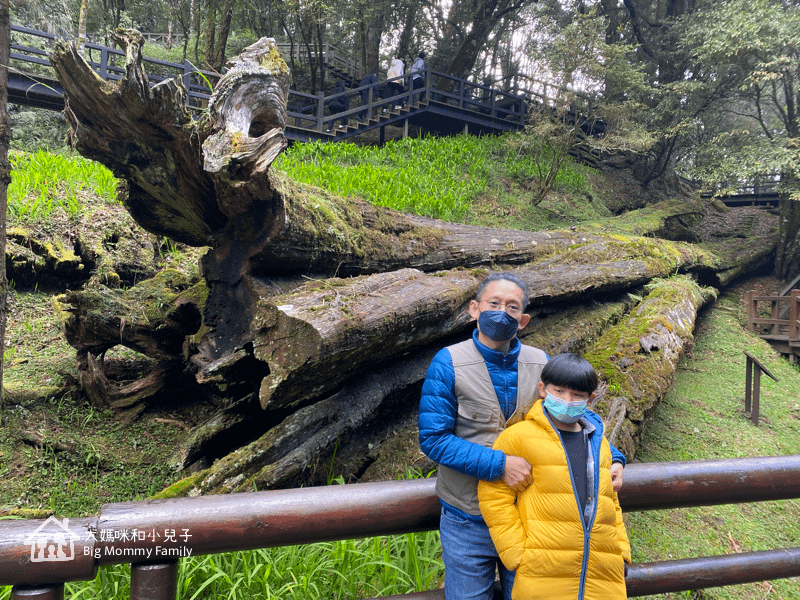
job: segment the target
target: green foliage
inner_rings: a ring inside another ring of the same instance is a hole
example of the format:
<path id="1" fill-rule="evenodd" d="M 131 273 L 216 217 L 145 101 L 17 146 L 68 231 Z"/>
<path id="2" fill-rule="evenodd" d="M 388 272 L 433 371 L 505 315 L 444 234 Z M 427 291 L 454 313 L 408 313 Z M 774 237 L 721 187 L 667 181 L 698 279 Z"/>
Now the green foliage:
<path id="1" fill-rule="evenodd" d="M 546 168 L 552 155 L 547 144 L 534 135 L 509 134 L 493 137 L 458 136 L 447 138 L 408 139 L 390 142 L 383 147 L 362 147 L 350 144 L 325 144 L 320 142 L 293 146 L 276 161 L 276 167 L 296 180 L 322 187 L 339 195 L 359 197 L 374 204 L 398 210 L 451 221 L 467 220 L 476 200 L 487 195 L 497 195 L 503 187 L 502 178 L 508 178 L 525 188 L 542 168 Z M 582 193 L 588 191 L 585 169 L 562 156 L 561 167 L 554 171 L 554 187 L 566 192 Z"/>
<path id="2" fill-rule="evenodd" d="M 111 172 L 101 164 L 82 157 L 48 153 L 42 149 L 32 154 L 12 154 L 10 158 L 12 165 L 12 180 L 8 190 L 8 209 L 11 216 L 20 221 L 33 221 L 46 218 L 56 210 L 62 209 L 73 219 L 82 211 L 85 196 L 90 193 L 102 198 L 107 202 L 116 202 L 116 180 Z"/>
<path id="3" fill-rule="evenodd" d="M 639 66 L 630 60 L 632 47 L 622 44 L 611 45 L 605 42 L 605 21 L 593 14 L 577 15 L 565 28 L 554 21 L 543 21 L 552 36 L 547 52 L 542 58 L 555 86 L 552 90 L 557 96 L 533 115 L 529 133 L 536 141 L 527 145 L 534 162 L 532 184 L 535 189 L 534 204 L 540 203 L 556 183 L 566 156 L 580 145 L 608 148 L 644 150 L 654 143 L 636 114 L 643 108 L 637 100 L 645 90 L 644 78 Z M 602 137 L 587 136 L 581 126 L 592 128 L 597 121 L 603 121 L 605 132 Z"/>
<path id="4" fill-rule="evenodd" d="M 62 114 L 49 110 L 26 107 L 20 110 L 13 110 L 9 112 L 12 132 L 11 149 L 25 151 L 45 150 L 52 151 L 60 150 L 66 148 L 66 136 L 68 127 Z"/>
<path id="5" fill-rule="evenodd" d="M 681 43 L 696 62 L 696 77 L 724 83 L 724 100 L 718 103 L 715 111 L 704 115 L 702 124 L 711 134 L 700 139 L 691 174 L 709 183 L 736 188 L 737 182 L 752 180 L 760 175 L 798 172 L 800 161 L 796 140 L 800 135 L 796 103 L 800 78 L 800 55 L 797 48 L 797 33 L 800 29 L 800 5 L 769 0 L 734 0 L 726 3 L 704 2 L 696 14 L 684 21 L 685 33 Z M 783 179 L 784 186 L 797 186 L 797 177 Z M 797 188 L 787 188 L 789 192 L 800 192 Z"/>

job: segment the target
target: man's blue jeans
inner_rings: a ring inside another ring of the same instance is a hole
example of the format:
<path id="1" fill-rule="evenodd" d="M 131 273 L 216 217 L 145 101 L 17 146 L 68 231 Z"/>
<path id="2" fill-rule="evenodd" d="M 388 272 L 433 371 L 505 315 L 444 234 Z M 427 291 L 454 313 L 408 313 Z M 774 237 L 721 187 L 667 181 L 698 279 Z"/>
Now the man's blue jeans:
<path id="1" fill-rule="evenodd" d="M 465 518 L 443 506 L 440 523 L 440 530 L 445 570 L 445 600 L 492 600 L 495 577 L 495 568 L 499 567 L 504 600 L 510 600 L 515 571 L 507 571 L 498 557 L 487 526 L 482 522 L 476 522 Z"/>

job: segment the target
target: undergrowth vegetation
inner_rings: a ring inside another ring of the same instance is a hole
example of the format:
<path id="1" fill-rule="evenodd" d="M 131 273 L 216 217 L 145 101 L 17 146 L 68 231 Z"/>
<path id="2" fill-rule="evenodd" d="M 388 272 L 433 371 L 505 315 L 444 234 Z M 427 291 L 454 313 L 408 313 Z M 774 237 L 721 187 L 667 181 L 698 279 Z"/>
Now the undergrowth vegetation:
<path id="1" fill-rule="evenodd" d="M 499 205 L 515 206 L 516 210 L 527 214 L 541 226 L 541 219 L 533 219 L 532 207 L 525 204 L 533 195 L 527 191 L 540 163 L 541 153 L 534 155 L 522 135 L 478 137 L 466 135 L 443 138 L 408 139 L 389 142 L 382 147 L 363 147 L 350 144 L 331 144 L 319 142 L 292 145 L 274 165 L 295 180 L 324 188 L 338 195 L 359 197 L 376 205 L 445 220 L 475 222 L 473 209 L 477 201 L 493 197 Z M 569 194 L 580 195 L 589 191 L 585 168 L 570 160 L 565 162 L 555 181 L 555 190 Z M 564 222 L 551 213 L 553 227 Z"/>
<path id="2" fill-rule="evenodd" d="M 116 188 L 117 180 L 109 170 L 101 164 L 77 155 L 51 153 L 44 150 L 39 150 L 33 153 L 11 153 L 10 158 L 12 166 L 12 179 L 8 189 L 8 212 L 11 220 L 30 221 L 47 218 L 55 211 L 61 209 L 71 218 L 77 218 L 89 197 L 106 202 L 116 202 Z"/>
<path id="3" fill-rule="evenodd" d="M 782 358 L 765 341 L 744 330 L 745 315 L 738 294 L 739 288 L 726 291 L 698 321 L 693 350 L 682 358 L 670 390 L 647 426 L 636 460 L 646 463 L 798 454 L 800 450 L 800 369 Z M 625 516 L 634 562 L 638 563 L 794 547 L 800 539 L 800 500 L 795 500 L 699 507 L 632 513 Z M 673 600 L 687 598 L 709 600 L 800 599 L 800 581 L 796 578 L 709 589 L 690 593 L 676 593 L 645 597 Z M 778 378 L 777 382 L 767 377 L 761 377 L 759 427 L 753 425 L 744 410 L 745 362 L 744 350 L 750 352 Z"/>

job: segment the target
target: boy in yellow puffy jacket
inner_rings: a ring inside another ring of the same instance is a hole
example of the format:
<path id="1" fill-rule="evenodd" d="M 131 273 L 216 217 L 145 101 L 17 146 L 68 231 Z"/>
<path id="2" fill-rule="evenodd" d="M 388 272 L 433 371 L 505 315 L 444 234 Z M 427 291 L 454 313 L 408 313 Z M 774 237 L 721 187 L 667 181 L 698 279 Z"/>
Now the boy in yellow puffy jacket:
<path id="1" fill-rule="evenodd" d="M 556 356 L 544 366 L 539 384 L 540 397 L 523 421 L 508 428 L 497 438 L 494 448 L 526 459 L 532 466 L 533 484 L 519 494 L 500 481 L 479 483 L 478 494 L 481 512 L 489 528 L 492 539 L 506 568 L 517 571 L 512 596 L 513 600 L 615 600 L 627 598 L 624 577 L 630 558 L 630 548 L 617 495 L 613 488 L 609 469 L 612 461 L 610 447 L 603 435 L 603 419 L 585 407 L 594 399 L 599 378 L 589 362 L 575 355 L 567 353 Z"/>

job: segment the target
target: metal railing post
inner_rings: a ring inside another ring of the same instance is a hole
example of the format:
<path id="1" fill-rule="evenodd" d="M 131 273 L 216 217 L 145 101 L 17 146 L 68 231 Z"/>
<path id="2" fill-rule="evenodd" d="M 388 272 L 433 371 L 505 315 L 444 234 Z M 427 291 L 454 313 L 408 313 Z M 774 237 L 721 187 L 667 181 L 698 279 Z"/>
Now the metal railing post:
<path id="1" fill-rule="evenodd" d="M 131 573 L 130 596 L 131 600 L 175 600 L 177 596 L 178 572 L 178 560 L 159 563 L 131 563 Z"/>
<path id="2" fill-rule="evenodd" d="M 13 586 L 11 593 L 10 600 L 64 600 L 64 583 L 51 586 Z"/>

